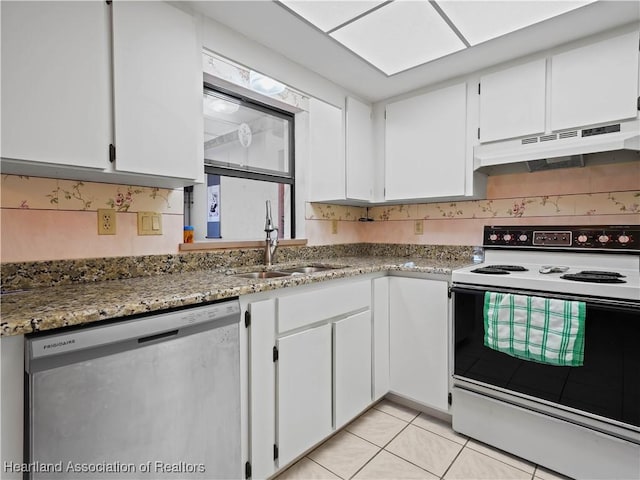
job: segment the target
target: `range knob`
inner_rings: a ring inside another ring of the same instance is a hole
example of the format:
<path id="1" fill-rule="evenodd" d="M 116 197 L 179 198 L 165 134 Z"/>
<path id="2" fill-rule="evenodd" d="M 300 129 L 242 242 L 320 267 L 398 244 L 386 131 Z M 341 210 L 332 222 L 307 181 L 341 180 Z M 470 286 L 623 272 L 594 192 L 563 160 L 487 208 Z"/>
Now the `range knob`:
<path id="1" fill-rule="evenodd" d="M 527 241 L 528 237 L 526 234 L 521 234 L 518 238 L 519 241 L 523 242 Z"/>
<path id="2" fill-rule="evenodd" d="M 577 239 L 579 243 L 586 243 L 588 239 L 587 235 L 583 234 L 582 234 L 578 236 Z"/>
<path id="3" fill-rule="evenodd" d="M 629 243 L 631 239 L 628 235 L 623 234 L 618 237 L 618 242 L 621 244 L 625 244 Z"/>
<path id="4" fill-rule="evenodd" d="M 604 234 L 603 234 L 598 237 L 598 241 L 603 244 L 605 244 L 609 242 L 610 241 L 610 237 L 608 235 Z"/>
<path id="5" fill-rule="evenodd" d="M 494 233 L 492 233 L 491 235 L 490 233 L 489 240 L 492 241 L 497 241 L 498 239 L 498 235 Z"/>
<path id="6" fill-rule="evenodd" d="M 506 242 L 508 242 L 512 240 L 512 235 L 510 234 L 504 234 L 503 236 L 503 240 Z"/>

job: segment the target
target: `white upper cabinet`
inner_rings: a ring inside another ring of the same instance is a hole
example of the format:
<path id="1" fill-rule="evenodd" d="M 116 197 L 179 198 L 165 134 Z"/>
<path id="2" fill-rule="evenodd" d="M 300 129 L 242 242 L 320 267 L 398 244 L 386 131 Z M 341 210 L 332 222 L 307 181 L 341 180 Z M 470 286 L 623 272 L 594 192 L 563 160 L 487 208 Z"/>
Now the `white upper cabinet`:
<path id="1" fill-rule="evenodd" d="M 197 41 L 195 21 L 193 17 L 164 2 L 113 2 L 114 94 L 116 159 L 116 168 L 121 171 L 190 179 L 202 181 L 204 177 L 203 152 L 202 76 L 199 67 L 201 63 Z"/>
<path id="2" fill-rule="evenodd" d="M 202 70 L 194 18 L 165 2 L 114 2 L 110 7 L 104 2 L 57 2 L 2 2 L 2 144 L 3 172 L 8 173 L 159 186 L 180 186 L 203 181 Z M 111 163 L 110 144 L 115 145 L 115 162 Z"/>
<path id="3" fill-rule="evenodd" d="M 322 201 L 339 200 L 345 198 L 345 160 L 343 114 L 342 109 L 316 99 L 312 97 L 309 102 L 309 157 L 310 161 L 309 176 L 309 201 Z"/>
<path id="4" fill-rule="evenodd" d="M 346 198 L 354 200 L 369 201 L 373 200 L 373 183 L 374 179 L 373 156 L 373 145 L 372 112 L 371 106 L 361 102 L 351 97 L 346 98 L 346 128 L 345 132 L 346 142 Z"/>
<path id="5" fill-rule="evenodd" d="M 638 77 L 638 55 L 639 35 L 637 31 L 555 55 L 551 57 L 551 130 L 554 131 L 637 117 Z"/>
<path id="6" fill-rule="evenodd" d="M 370 106 L 350 97 L 346 97 L 344 114 L 342 109 L 313 98 L 309 101 L 310 154 L 309 201 L 351 201 L 368 202 L 373 199 L 373 142 L 372 111 Z"/>
<path id="7" fill-rule="evenodd" d="M 460 196 L 465 194 L 465 181 L 467 166 L 467 101 L 467 87 L 465 82 L 424 94 L 388 104 L 386 110 L 385 155 L 385 200 L 397 200 Z"/>
<path id="8" fill-rule="evenodd" d="M 480 80 L 480 142 L 488 142 L 543 133 L 545 129 L 546 62 L 544 58 L 528 63 L 482 76 Z"/>
<path id="9" fill-rule="evenodd" d="M 1 42 L 2 92 L 1 99 L 2 133 L 1 158 L 98 169 L 104 169 L 108 164 L 111 134 L 110 53 L 108 28 L 109 22 L 109 7 L 103 2 L 4 2 L 0 3 L 1 13 Z"/>

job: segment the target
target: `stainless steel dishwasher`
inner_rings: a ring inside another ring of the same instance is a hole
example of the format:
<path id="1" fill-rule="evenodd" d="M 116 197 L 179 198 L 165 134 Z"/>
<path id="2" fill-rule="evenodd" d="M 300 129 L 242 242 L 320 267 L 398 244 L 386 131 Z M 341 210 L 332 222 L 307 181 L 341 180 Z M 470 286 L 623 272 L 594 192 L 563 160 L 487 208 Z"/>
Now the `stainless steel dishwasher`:
<path id="1" fill-rule="evenodd" d="M 29 336 L 26 341 L 27 405 L 25 409 L 25 458 L 32 479 L 233 479 L 242 478 L 240 425 L 239 327 L 240 315 L 239 301 L 233 300 L 57 334 Z"/>

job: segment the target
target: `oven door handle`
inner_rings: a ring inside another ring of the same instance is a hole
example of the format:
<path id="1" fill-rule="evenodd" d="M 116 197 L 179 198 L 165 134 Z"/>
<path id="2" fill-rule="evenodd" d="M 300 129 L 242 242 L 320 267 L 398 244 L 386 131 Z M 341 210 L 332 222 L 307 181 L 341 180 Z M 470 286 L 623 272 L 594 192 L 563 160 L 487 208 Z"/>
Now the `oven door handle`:
<path id="1" fill-rule="evenodd" d="M 564 300 L 585 302 L 590 306 L 601 306 L 614 311 L 630 311 L 636 313 L 640 310 L 640 302 L 606 298 L 596 298 L 581 296 L 575 296 L 546 292 L 521 290 L 470 285 L 466 285 L 462 286 L 455 284 L 450 288 L 453 293 L 462 293 L 475 294 L 488 291 L 502 293 L 507 293 L 521 295 Z"/>

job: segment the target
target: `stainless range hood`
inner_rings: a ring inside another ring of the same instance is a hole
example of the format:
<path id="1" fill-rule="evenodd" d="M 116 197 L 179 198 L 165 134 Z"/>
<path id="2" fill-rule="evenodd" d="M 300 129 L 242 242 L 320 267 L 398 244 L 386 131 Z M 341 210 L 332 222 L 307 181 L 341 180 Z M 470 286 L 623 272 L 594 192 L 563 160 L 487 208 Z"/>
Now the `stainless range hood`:
<path id="1" fill-rule="evenodd" d="M 474 169 L 481 171 L 487 167 L 527 162 L 528 171 L 577 166 L 584 166 L 583 155 L 594 153 L 622 150 L 640 151 L 640 123 L 638 119 L 628 121 L 592 127 L 564 131 L 513 140 L 495 142 L 474 147 Z"/>

